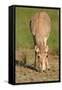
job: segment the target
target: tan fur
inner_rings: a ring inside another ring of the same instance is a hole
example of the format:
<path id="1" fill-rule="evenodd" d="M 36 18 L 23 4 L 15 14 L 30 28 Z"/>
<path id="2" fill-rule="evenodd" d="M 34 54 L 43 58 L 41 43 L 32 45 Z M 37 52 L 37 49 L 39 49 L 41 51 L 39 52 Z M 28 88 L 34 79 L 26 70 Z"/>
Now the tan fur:
<path id="1" fill-rule="evenodd" d="M 38 52 L 39 52 L 39 57 L 40 57 L 40 67 L 42 62 L 42 70 L 45 70 L 46 69 L 46 64 L 49 61 L 46 59 L 46 56 L 48 51 L 48 45 L 47 45 L 47 41 L 49 36 L 49 34 L 51 30 L 51 21 L 50 18 L 46 12 L 39 12 L 35 14 L 31 19 L 31 31 L 34 37 L 35 36 L 35 40 L 36 40 L 36 46 L 35 46 L 35 50 L 38 55 Z M 41 67 L 40 68 L 41 68 Z"/>

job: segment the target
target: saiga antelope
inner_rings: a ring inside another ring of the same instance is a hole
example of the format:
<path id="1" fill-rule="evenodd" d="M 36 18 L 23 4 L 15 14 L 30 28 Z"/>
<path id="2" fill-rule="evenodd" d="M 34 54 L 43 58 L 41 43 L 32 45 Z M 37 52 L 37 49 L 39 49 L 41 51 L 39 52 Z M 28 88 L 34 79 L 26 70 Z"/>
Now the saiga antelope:
<path id="1" fill-rule="evenodd" d="M 48 57 L 47 59 L 48 55 L 48 46 L 47 42 L 51 29 L 51 21 L 49 15 L 48 16 L 47 12 L 39 12 L 37 13 L 31 18 L 30 23 L 30 29 L 32 33 L 35 46 L 35 57 L 34 66 L 36 66 L 36 56 L 38 56 L 38 59 L 40 71 L 43 70 L 41 71 L 45 71 L 47 67 L 48 68 L 49 68 Z M 42 68 L 41 69 L 41 67 L 42 67 Z"/>

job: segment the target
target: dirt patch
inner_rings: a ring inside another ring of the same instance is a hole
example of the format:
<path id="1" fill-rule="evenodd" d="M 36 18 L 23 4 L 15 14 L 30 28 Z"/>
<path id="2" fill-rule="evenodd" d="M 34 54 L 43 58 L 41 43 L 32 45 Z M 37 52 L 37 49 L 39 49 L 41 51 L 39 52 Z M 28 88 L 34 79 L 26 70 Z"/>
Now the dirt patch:
<path id="1" fill-rule="evenodd" d="M 37 72 L 34 68 L 33 70 L 31 63 L 28 67 L 23 65 L 21 66 L 17 66 L 16 64 L 16 83 L 21 83 L 34 82 L 38 82 L 51 81 L 58 81 L 59 79 L 59 57 L 55 55 L 49 55 L 49 56 L 50 70 L 48 70 L 45 72 Z"/>

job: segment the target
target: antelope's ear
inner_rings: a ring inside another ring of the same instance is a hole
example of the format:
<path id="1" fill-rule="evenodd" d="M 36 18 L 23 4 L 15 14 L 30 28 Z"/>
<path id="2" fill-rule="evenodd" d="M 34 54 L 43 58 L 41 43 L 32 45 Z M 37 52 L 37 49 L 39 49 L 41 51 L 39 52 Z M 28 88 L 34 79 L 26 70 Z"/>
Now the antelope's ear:
<path id="1" fill-rule="evenodd" d="M 35 47 L 35 50 L 38 54 L 39 50 L 39 49 L 36 45 Z"/>
<path id="2" fill-rule="evenodd" d="M 35 48 L 35 52 L 37 48 L 37 47 L 36 45 Z"/>
<path id="3" fill-rule="evenodd" d="M 35 50 L 37 53 L 37 47 L 35 45 Z"/>
<path id="4" fill-rule="evenodd" d="M 43 39 L 44 43 L 45 47 L 47 44 L 47 37 L 44 37 L 44 41 Z"/>
<path id="5" fill-rule="evenodd" d="M 45 49 L 45 52 L 48 52 L 49 48 L 48 49 L 48 44 Z"/>

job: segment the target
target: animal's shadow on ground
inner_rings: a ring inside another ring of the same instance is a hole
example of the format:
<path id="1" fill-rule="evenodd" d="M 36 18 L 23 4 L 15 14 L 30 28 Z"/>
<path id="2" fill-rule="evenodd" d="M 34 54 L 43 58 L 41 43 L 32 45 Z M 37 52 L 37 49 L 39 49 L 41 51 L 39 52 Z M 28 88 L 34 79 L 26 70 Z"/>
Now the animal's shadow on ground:
<path id="1" fill-rule="evenodd" d="M 34 64 L 28 64 L 21 61 L 22 62 L 17 63 L 19 62 L 16 62 L 16 65 L 22 67 L 24 67 L 25 69 L 25 67 L 35 71 L 38 72 L 38 68 L 37 70 L 34 66 Z"/>

